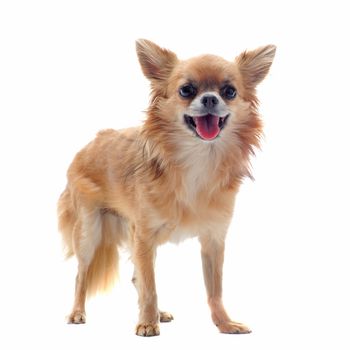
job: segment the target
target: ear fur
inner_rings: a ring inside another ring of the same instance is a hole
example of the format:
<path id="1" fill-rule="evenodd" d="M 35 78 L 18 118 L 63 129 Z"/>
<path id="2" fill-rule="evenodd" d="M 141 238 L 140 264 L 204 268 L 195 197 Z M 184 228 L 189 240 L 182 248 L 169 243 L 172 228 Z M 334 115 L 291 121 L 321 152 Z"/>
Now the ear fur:
<path id="1" fill-rule="evenodd" d="M 266 76 L 269 70 L 274 58 L 276 50 L 276 46 L 272 45 L 266 45 L 268 46 L 263 46 L 251 51 L 246 51 L 242 53 L 237 57 L 235 61 L 238 66 L 242 76 L 245 86 L 249 89 L 254 89 Z"/>
<path id="2" fill-rule="evenodd" d="M 136 49 L 139 61 L 143 72 L 146 77 L 152 81 L 156 81 L 163 80 L 167 79 L 175 65 L 178 60 L 176 54 L 169 50 L 160 47 L 154 43 L 148 40 L 144 39 L 140 39 L 136 41 Z"/>

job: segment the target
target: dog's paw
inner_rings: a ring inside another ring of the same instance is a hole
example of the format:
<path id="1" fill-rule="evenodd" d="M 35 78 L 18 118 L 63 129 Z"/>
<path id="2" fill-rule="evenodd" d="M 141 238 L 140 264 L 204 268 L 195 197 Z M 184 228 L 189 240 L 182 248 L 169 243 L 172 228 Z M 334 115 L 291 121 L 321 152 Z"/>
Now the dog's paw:
<path id="1" fill-rule="evenodd" d="M 217 326 L 221 333 L 236 334 L 246 334 L 251 333 L 251 331 L 248 327 L 241 323 L 230 321 L 231 322 L 227 322 L 219 324 Z"/>
<path id="2" fill-rule="evenodd" d="M 85 312 L 77 310 L 75 311 L 73 311 L 68 317 L 68 323 L 71 324 L 82 324 L 86 323 L 86 317 Z"/>
<path id="3" fill-rule="evenodd" d="M 174 318 L 171 314 L 167 312 L 159 311 L 159 314 L 160 322 L 172 322 L 170 321 L 174 320 Z"/>
<path id="4" fill-rule="evenodd" d="M 160 334 L 159 325 L 157 324 L 145 323 L 141 323 L 137 325 L 136 330 L 136 335 L 141 336 L 147 337 L 150 336 L 157 336 Z"/>

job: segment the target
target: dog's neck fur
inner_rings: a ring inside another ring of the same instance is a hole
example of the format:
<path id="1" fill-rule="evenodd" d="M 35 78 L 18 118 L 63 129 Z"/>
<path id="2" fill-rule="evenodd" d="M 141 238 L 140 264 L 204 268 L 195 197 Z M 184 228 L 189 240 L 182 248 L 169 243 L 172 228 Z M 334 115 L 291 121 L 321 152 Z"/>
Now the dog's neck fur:
<path id="1" fill-rule="evenodd" d="M 141 133 L 143 140 L 143 147 L 145 160 L 149 167 L 150 177 L 166 179 L 167 186 L 164 188 L 169 192 L 173 191 L 175 197 L 182 202 L 190 203 L 195 201 L 198 196 L 199 192 L 205 192 L 209 199 L 217 190 L 237 188 L 242 179 L 249 174 L 249 156 L 250 152 L 243 152 L 241 148 L 241 140 L 238 140 L 237 135 L 228 135 L 213 142 L 205 142 L 193 136 L 180 139 L 176 130 L 168 130 L 161 134 L 158 129 L 156 135 L 148 131 L 153 129 L 148 126 Z"/>

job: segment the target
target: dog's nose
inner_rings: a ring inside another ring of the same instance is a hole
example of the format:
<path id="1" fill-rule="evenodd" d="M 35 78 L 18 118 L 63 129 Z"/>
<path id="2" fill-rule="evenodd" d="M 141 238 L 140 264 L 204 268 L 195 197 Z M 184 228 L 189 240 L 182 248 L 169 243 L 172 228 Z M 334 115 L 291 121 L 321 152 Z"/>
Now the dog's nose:
<path id="1" fill-rule="evenodd" d="M 214 95 L 210 94 L 207 94 L 203 96 L 202 95 L 201 102 L 206 108 L 212 108 L 216 106 L 219 102 L 218 98 Z"/>

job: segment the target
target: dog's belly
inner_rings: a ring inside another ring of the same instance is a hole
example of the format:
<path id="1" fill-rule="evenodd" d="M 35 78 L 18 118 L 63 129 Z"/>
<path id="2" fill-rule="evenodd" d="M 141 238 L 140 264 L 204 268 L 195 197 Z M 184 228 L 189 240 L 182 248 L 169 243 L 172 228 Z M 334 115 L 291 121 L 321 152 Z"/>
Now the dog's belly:
<path id="1" fill-rule="evenodd" d="M 178 244 L 186 239 L 191 238 L 198 236 L 198 232 L 196 232 L 192 230 L 179 227 L 181 228 L 177 228 L 170 234 L 169 238 L 169 242 Z"/>
<path id="2" fill-rule="evenodd" d="M 228 217 L 219 217 L 215 216 L 210 218 L 198 220 L 194 220 L 189 223 L 188 222 L 184 223 L 172 224 L 168 221 L 162 221 L 162 225 L 157 225 L 156 233 L 158 236 L 158 240 L 160 244 L 168 242 L 175 243 L 179 243 L 185 240 L 185 239 L 203 236 L 210 236 L 214 239 L 222 239 L 226 232 L 230 221 Z"/>

